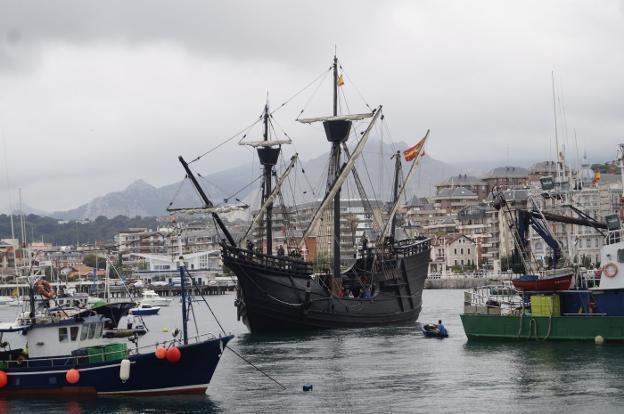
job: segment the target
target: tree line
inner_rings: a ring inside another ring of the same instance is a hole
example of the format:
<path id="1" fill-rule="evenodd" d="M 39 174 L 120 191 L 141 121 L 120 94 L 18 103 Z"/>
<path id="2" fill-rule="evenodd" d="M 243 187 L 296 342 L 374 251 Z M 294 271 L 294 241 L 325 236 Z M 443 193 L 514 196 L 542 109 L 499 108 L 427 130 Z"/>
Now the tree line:
<path id="1" fill-rule="evenodd" d="M 30 214 L 25 217 L 26 234 L 24 235 L 27 241 L 42 241 L 59 245 L 92 244 L 96 241 L 112 241 L 115 234 L 129 228 L 141 228 L 156 229 L 158 225 L 157 217 L 142 217 L 138 216 L 131 218 L 120 215 L 110 219 L 104 216 L 99 216 L 95 220 L 87 222 L 75 221 L 64 222 L 50 217 Z M 10 215 L 0 214 L 0 239 L 11 238 L 11 230 Z M 15 237 L 21 239 L 20 222 L 20 217 L 14 214 L 13 219 L 14 223 Z"/>

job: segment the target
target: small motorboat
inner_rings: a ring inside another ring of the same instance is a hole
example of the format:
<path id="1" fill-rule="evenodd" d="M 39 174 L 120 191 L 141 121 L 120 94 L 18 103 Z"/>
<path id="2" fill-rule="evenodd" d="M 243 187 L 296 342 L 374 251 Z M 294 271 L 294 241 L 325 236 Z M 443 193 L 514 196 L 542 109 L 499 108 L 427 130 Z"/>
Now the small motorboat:
<path id="1" fill-rule="evenodd" d="M 164 298 L 157 294 L 154 290 L 149 290 L 147 289 L 143 291 L 142 296 L 138 299 L 140 299 L 140 303 L 149 305 L 154 306 L 169 306 L 172 300 L 171 298 Z"/>
<path id="2" fill-rule="evenodd" d="M 139 304 L 139 306 L 134 308 L 129 309 L 133 315 L 154 315 L 159 313 L 160 307 L 158 306 L 153 306 L 146 304 Z"/>
<path id="3" fill-rule="evenodd" d="M 448 337 L 448 332 L 441 333 L 438 328 L 438 324 L 428 323 L 430 324 L 426 324 L 422 327 L 422 331 L 425 337 L 429 337 L 444 338 Z"/>

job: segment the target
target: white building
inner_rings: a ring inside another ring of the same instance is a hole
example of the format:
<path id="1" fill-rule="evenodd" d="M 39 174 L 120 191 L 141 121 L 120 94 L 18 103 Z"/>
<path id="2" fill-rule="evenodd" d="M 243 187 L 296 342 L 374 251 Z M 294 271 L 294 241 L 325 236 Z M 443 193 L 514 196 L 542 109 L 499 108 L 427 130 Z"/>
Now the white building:
<path id="1" fill-rule="evenodd" d="M 178 262 L 176 255 L 159 255 L 151 254 L 133 253 L 128 256 L 133 258 L 142 259 L 146 265 L 145 269 L 134 273 L 145 283 L 150 284 L 157 281 L 162 281 L 172 283 L 179 277 Z M 219 250 L 212 250 L 183 255 L 185 266 L 198 285 L 208 284 L 223 272 Z"/>

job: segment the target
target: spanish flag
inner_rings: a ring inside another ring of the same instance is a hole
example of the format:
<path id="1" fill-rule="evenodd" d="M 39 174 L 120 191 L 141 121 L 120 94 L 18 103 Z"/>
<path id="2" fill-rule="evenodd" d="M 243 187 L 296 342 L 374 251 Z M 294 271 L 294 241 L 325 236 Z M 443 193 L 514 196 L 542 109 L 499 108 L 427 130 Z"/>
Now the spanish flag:
<path id="1" fill-rule="evenodd" d="M 417 144 L 410 148 L 404 151 L 403 152 L 406 161 L 411 161 L 416 158 L 420 156 L 424 156 L 425 154 L 424 149 L 424 145 L 428 136 L 430 131 L 428 130 L 426 134 Z"/>
<path id="2" fill-rule="evenodd" d="M 344 81 L 343 75 L 342 74 L 338 77 L 337 82 L 337 86 L 343 86 L 345 82 Z"/>

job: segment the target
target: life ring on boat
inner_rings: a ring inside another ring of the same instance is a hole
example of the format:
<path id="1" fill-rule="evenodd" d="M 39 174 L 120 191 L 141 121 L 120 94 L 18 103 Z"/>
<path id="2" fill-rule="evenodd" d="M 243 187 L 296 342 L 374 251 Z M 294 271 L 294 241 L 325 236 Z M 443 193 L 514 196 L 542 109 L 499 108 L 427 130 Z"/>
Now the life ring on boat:
<path id="1" fill-rule="evenodd" d="M 36 284 L 37 293 L 46 298 L 49 299 L 53 298 L 56 295 L 52 286 L 48 281 L 41 279 Z"/>
<path id="2" fill-rule="evenodd" d="M 612 262 L 608 262 L 603 268 L 603 272 L 607 277 L 612 278 L 616 276 L 618 272 L 618 268 L 616 264 Z"/>

